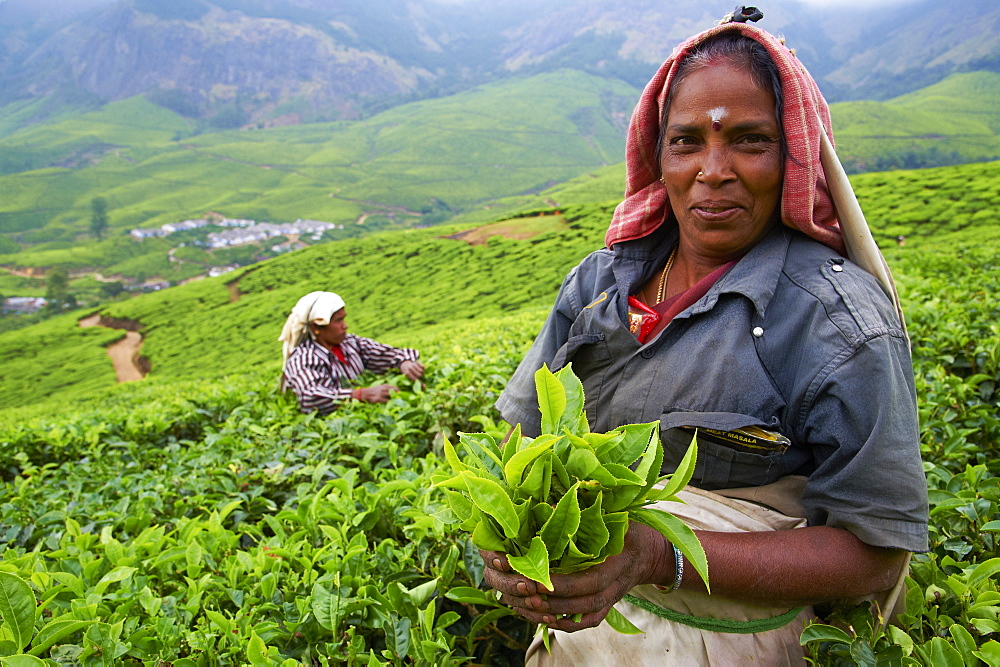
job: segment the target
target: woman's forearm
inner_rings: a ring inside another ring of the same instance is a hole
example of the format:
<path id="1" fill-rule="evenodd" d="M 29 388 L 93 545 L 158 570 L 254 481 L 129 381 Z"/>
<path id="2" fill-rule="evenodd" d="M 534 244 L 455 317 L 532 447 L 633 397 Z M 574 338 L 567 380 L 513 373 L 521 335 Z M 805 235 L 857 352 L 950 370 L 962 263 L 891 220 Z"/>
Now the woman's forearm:
<path id="1" fill-rule="evenodd" d="M 769 532 L 730 533 L 710 531 L 695 531 L 702 543 L 709 561 L 709 579 L 712 594 L 750 602 L 797 605 L 865 595 L 888 589 L 896 582 L 904 551 L 871 546 L 861 541 L 847 530 L 824 526 L 815 526 L 790 530 Z M 705 590 L 704 583 L 691 566 L 685 570 L 683 589 L 688 590 Z"/>

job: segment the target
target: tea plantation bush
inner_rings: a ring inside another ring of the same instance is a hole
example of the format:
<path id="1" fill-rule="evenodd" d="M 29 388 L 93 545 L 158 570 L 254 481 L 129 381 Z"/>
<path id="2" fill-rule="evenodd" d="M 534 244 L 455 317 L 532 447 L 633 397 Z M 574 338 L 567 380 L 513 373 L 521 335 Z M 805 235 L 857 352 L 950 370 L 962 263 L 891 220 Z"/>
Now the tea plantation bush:
<path id="1" fill-rule="evenodd" d="M 475 549 L 445 525 L 451 517 L 428 479 L 438 468 L 442 438 L 494 426 L 486 416 L 530 333 L 526 328 L 506 346 L 491 340 L 485 348 L 471 332 L 463 355 L 429 359 L 426 386 L 414 385 L 401 376 L 389 378 L 403 388 L 385 405 L 350 404 L 326 419 L 300 413 L 291 396 L 275 393 L 273 376 L 232 378 L 224 382 L 138 388 L 132 397 L 122 393 L 67 416 L 22 412 L 20 421 L 3 426 L 0 539 L 6 544 L 0 568 L 0 587 L 14 603 L 0 608 L 10 642 L 0 642 L 0 651 L 28 653 L 64 663 L 283 664 L 403 663 L 438 664 L 519 662 L 531 629 L 478 589 L 483 571 Z"/>
<path id="2" fill-rule="evenodd" d="M 196 380 L 157 375 L 88 398 L 60 395 L 59 401 L 0 411 L 0 655 L 26 653 L 53 664 L 519 664 L 533 630 L 481 589 L 482 564 L 467 540 L 448 523 L 453 519 L 430 477 L 440 469 L 442 440 L 463 431 L 503 433 L 491 406 L 539 326 L 549 298 L 527 277 L 544 262 L 546 275 L 573 261 L 596 228 L 602 208 L 583 212 L 568 243 L 545 237 L 532 245 L 543 259 L 508 240 L 474 248 L 435 243 L 458 260 L 434 262 L 456 276 L 465 275 L 478 292 L 509 282 L 531 294 L 511 305 L 483 294 L 462 306 L 455 319 L 428 325 L 411 301 L 395 332 L 423 350 L 429 371 L 425 387 L 392 378 L 404 388 L 387 405 L 347 405 L 328 418 L 300 414 L 291 398 L 275 393 L 276 349 L 270 328 L 249 343 L 259 349 L 226 360 L 244 373 Z M 921 419 L 921 443 L 931 503 L 931 551 L 914 556 L 907 587 L 905 612 L 896 624 L 884 630 L 866 608 L 844 608 L 802 636 L 818 664 L 1000 665 L 1000 230 L 976 223 L 974 213 L 957 231 L 937 227 L 888 252 L 907 312 Z M 204 283 L 135 302 L 122 315 L 140 313 L 154 328 L 201 313 L 245 314 L 238 322 L 274 322 L 278 295 L 285 301 L 299 294 L 301 285 L 286 287 L 279 273 L 302 276 L 290 259 L 248 275 L 240 284 L 248 293 L 234 305 L 222 283 Z M 214 351 L 178 334 L 176 345 L 188 344 L 207 371 Z M 420 267 L 411 246 L 391 246 L 395 265 Z M 368 318 L 390 310 L 393 303 L 372 292 Z M 312 249 L 302 255 L 329 272 L 339 270 Z M 487 279 L 462 268 L 488 263 Z M 188 293 L 184 314 L 169 300 Z M 512 268 L 499 260 L 512 253 L 518 260 Z"/>

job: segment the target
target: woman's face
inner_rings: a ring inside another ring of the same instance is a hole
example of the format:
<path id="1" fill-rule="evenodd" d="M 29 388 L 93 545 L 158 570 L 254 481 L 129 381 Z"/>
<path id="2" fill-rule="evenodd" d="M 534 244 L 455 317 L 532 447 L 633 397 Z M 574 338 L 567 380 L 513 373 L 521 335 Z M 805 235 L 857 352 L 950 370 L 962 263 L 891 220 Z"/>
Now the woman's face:
<path id="1" fill-rule="evenodd" d="M 343 342 L 347 335 L 346 312 L 346 308 L 342 308 L 331 316 L 330 322 L 325 326 L 312 325 L 314 333 L 318 342 L 328 347 L 338 345 Z"/>
<path id="2" fill-rule="evenodd" d="M 682 243 L 705 258 L 724 261 L 739 257 L 759 241 L 777 220 L 782 186 L 781 130 L 775 117 L 775 99 L 773 93 L 755 85 L 748 71 L 723 60 L 691 72 L 674 90 L 668 114 L 660 166 L 673 212 L 679 224 Z"/>

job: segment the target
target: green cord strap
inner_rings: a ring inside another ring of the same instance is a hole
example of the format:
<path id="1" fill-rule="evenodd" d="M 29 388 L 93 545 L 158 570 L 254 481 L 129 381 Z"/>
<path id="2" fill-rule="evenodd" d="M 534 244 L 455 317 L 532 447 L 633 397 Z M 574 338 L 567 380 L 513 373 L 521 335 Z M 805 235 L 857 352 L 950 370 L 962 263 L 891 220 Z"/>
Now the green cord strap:
<path id="1" fill-rule="evenodd" d="M 668 620 L 700 629 L 716 632 L 740 634 L 751 634 L 769 631 L 785 626 L 797 617 L 804 607 L 794 608 L 783 614 L 772 618 L 742 621 L 725 619 L 698 617 L 663 608 L 649 601 L 634 596 L 630 594 L 626 594 L 623 599 L 628 602 L 649 612 Z"/>

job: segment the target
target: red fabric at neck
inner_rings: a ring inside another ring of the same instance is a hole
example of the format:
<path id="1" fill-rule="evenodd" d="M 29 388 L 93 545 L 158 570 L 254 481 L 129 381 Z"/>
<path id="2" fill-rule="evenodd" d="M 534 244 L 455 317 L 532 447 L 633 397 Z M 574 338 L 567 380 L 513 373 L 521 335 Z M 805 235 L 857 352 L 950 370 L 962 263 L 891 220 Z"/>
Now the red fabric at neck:
<path id="1" fill-rule="evenodd" d="M 341 349 L 340 345 L 335 345 L 329 348 L 332 353 L 338 358 L 341 363 L 346 363 L 346 359 L 344 354 Z"/>
<path id="2" fill-rule="evenodd" d="M 653 309 L 660 315 L 660 319 L 650 333 L 648 340 L 654 339 L 674 317 L 701 299 L 708 291 L 738 260 L 733 260 L 721 266 L 688 289 L 655 305 Z"/>

